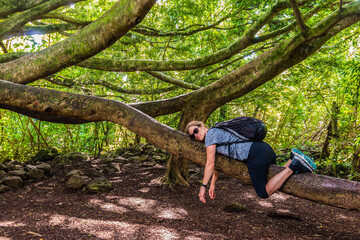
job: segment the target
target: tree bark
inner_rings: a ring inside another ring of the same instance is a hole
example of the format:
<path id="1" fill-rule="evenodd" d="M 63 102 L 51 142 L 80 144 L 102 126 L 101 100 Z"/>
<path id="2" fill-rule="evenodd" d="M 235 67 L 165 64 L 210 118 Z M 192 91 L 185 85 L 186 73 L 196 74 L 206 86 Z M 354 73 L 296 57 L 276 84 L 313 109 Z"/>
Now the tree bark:
<path id="1" fill-rule="evenodd" d="M 21 28 L 27 23 L 38 18 L 38 16 L 42 15 L 63 6 L 80 1 L 85 1 L 83 0 L 51 0 L 49 1 L 41 4 L 23 12 L 12 16 L 8 18 L 1 22 L 0 23 L 0 40 L 6 39 L 3 37 L 10 32 Z"/>
<path id="2" fill-rule="evenodd" d="M 91 96 L 87 96 L 17 84 L 12 83 L 5 81 L 0 81 L 0 108 L 4 108 L 13 110 L 25 108 L 34 112 L 41 112 L 50 115 L 81 119 L 85 121 L 109 121 L 124 126 L 137 134 L 174 155 L 180 157 L 190 160 L 199 165 L 205 166 L 206 156 L 206 152 L 204 144 L 200 142 L 191 141 L 187 135 L 158 122 L 147 115 L 131 107 L 120 102 Z M 281 190 L 292 195 L 308 199 L 314 201 L 343 208 L 360 210 L 360 183 L 313 174 L 306 173 L 304 174 L 297 174 L 290 177 Z M 250 179 L 248 174 L 246 165 L 239 161 L 228 161 L 227 157 L 216 155 L 216 169 L 224 173 L 239 179 L 245 183 L 249 183 Z M 271 166 L 269 170 L 269 177 L 273 176 L 282 170 L 282 167 L 275 166 Z"/>
<path id="3" fill-rule="evenodd" d="M 6 16 L 14 13 L 23 11 L 34 7 L 38 5 L 50 1 L 48 0 L 28 0 L 24 1 L 18 0 L 0 0 L 0 18 L 2 18 L 6 17 Z"/>
<path id="4" fill-rule="evenodd" d="M 337 161 L 339 149 L 339 139 L 338 118 L 340 111 L 338 104 L 335 102 L 332 103 L 331 118 L 331 139 L 330 141 L 332 145 L 332 149 L 330 153 L 329 158 L 331 161 L 332 168 L 332 172 L 336 177 L 337 173 Z"/>
<path id="5" fill-rule="evenodd" d="M 21 83 L 26 84 L 59 71 L 63 68 L 74 65 L 88 58 L 93 56 L 111 45 L 116 41 L 126 34 L 129 30 L 142 21 L 155 2 L 155 0 L 119 0 L 110 10 L 99 19 L 91 24 L 85 27 L 76 34 L 58 43 L 39 52 L 26 55 L 16 60 L 2 64 L 0 70 L 0 79 L 7 80 L 17 83 Z"/>
<path id="6" fill-rule="evenodd" d="M 209 115 L 216 109 L 226 103 L 245 95 L 255 89 L 272 79 L 284 71 L 306 59 L 313 54 L 327 41 L 344 29 L 360 21 L 360 2 L 348 5 L 343 10 L 341 16 L 337 10 L 323 21 L 309 30 L 306 38 L 301 34 L 296 35 L 291 39 L 284 41 L 276 46 L 272 49 L 223 77 L 214 83 L 188 94 L 165 100 L 142 103 L 132 104 L 132 106 L 154 117 L 161 115 L 174 113 L 180 111 L 185 112 L 196 108 L 200 115 L 207 113 Z M 196 115 L 192 115 L 195 116 L 190 120 L 195 120 Z"/>

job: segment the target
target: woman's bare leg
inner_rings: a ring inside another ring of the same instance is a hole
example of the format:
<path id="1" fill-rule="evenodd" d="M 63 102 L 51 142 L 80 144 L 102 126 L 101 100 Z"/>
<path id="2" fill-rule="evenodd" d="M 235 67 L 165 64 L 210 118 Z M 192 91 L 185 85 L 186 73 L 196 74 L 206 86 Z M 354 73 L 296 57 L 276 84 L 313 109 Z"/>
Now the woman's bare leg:
<path id="1" fill-rule="evenodd" d="M 291 160 L 290 160 L 283 166 L 286 167 L 285 169 L 276 175 L 272 178 L 270 180 L 267 184 L 266 186 L 266 190 L 269 196 L 270 196 L 281 187 L 284 183 L 293 173 L 293 172 L 289 167 L 288 169 L 289 164 L 290 166 Z"/>

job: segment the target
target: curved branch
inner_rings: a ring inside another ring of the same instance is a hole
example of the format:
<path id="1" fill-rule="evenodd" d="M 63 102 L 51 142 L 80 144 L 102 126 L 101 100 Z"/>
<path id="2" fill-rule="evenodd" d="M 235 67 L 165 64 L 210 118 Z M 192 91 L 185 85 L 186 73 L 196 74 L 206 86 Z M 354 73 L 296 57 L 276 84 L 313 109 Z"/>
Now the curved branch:
<path id="1" fill-rule="evenodd" d="M 23 52 L 11 52 L 13 53 L 8 53 L 0 55 L 0 64 L 5 63 L 18 59 L 22 57 L 30 54 L 31 53 Z"/>
<path id="2" fill-rule="evenodd" d="M 23 27 L 24 25 L 30 21 L 37 19 L 38 17 L 39 16 L 49 12 L 62 6 L 65 6 L 71 3 L 83 1 L 85 0 L 51 0 L 48 2 L 46 2 L 21 13 L 8 18 L 0 23 L 0 40 L 2 40 L 4 35 Z"/>
<path id="3" fill-rule="evenodd" d="M 154 94 L 159 94 L 171 91 L 176 89 L 178 87 L 172 87 L 156 89 L 130 89 L 122 88 L 120 87 L 103 80 L 90 80 L 90 83 L 84 84 L 80 84 L 82 86 L 92 85 L 90 86 L 97 85 L 102 86 L 115 92 L 120 93 L 137 95 Z M 53 75 L 55 76 L 50 76 L 43 78 L 46 80 L 54 84 L 63 86 L 68 87 L 70 88 L 75 86 L 79 86 L 79 84 L 79 83 L 72 79 L 66 78 L 61 76 L 57 76 Z"/>
<path id="4" fill-rule="evenodd" d="M 194 26 L 191 26 L 187 27 L 184 29 L 171 32 L 163 32 L 152 28 L 140 26 L 135 27 L 132 31 L 146 36 L 159 37 L 180 36 L 187 36 L 195 34 L 199 32 L 207 30 L 215 27 L 227 19 L 231 17 L 232 14 L 228 14 L 215 22 L 209 25 L 205 26 L 192 30 L 190 28 Z"/>
<path id="5" fill-rule="evenodd" d="M 64 14 L 52 12 L 50 13 L 49 13 L 39 17 L 38 19 L 56 19 L 61 20 L 63 21 L 71 24 L 84 26 L 92 23 L 92 21 L 83 20 L 74 18 L 66 15 Z"/>
<path id="6" fill-rule="evenodd" d="M 70 24 L 54 24 L 50 25 L 30 26 L 24 26 L 22 29 L 13 31 L 7 33 L 2 36 L 2 39 L 8 39 L 14 37 L 25 36 L 39 34 L 46 34 L 58 32 L 60 33 L 66 31 L 75 30 L 79 30 L 83 28 L 83 26 L 76 25 Z"/>
<path id="7" fill-rule="evenodd" d="M 308 29 L 308 28 L 304 22 L 303 18 L 302 17 L 299 9 L 295 0 L 289 0 L 290 4 L 292 8 L 297 22 L 299 26 L 302 33 L 305 34 L 307 29 Z"/>
<path id="8" fill-rule="evenodd" d="M 168 92 L 176 89 L 179 87 L 174 86 L 166 88 L 156 89 L 125 89 L 110 83 L 106 81 L 98 80 L 94 82 L 96 83 L 95 84 L 105 87 L 111 90 L 115 91 L 119 93 L 132 94 L 137 95 L 154 94 L 158 94 Z"/>
<path id="9" fill-rule="evenodd" d="M 249 29 L 240 39 L 228 47 L 209 55 L 197 59 L 185 60 L 171 60 L 167 61 L 149 60 L 136 60 L 132 59 L 122 60 L 116 60 L 100 58 L 91 58 L 82 62 L 77 66 L 106 71 L 118 71 L 122 72 L 145 71 L 162 71 L 183 70 L 187 70 L 200 68 L 215 64 L 229 58 L 253 44 L 254 37 L 263 26 L 273 17 L 279 12 L 289 7 L 288 2 L 281 1 L 276 4 L 270 9 L 257 21 Z"/>
<path id="10" fill-rule="evenodd" d="M 117 60 L 98 58 L 92 57 L 78 64 L 78 66 L 83 67 L 100 70 L 109 71 L 131 72 L 136 71 L 160 71 L 183 70 L 195 69 L 205 67 L 220 62 L 231 57 L 254 43 L 254 35 L 276 14 L 280 11 L 289 7 L 288 2 L 279 2 L 264 14 L 262 18 L 258 20 L 242 38 L 228 47 L 219 51 L 204 57 L 196 59 L 186 60 L 159 61 L 153 60 L 135 60 L 131 59 L 125 60 Z M 24 80 L 22 83 L 34 81 L 32 80 Z M 267 38 L 263 38 L 264 42 Z M 0 71 L 0 78 L 1 76 L 1 69 Z M 269 38 L 274 36 L 268 36 Z"/>
<path id="11" fill-rule="evenodd" d="M 181 87 L 187 89 L 197 90 L 197 89 L 201 88 L 201 87 L 195 84 L 182 81 L 179 80 L 168 76 L 160 72 L 151 71 L 147 71 L 148 74 L 164 82 L 170 83 Z"/>
<path id="12" fill-rule="evenodd" d="M 155 2 L 155 0 L 120 0 L 102 17 L 93 23 L 87 26 L 72 36 L 39 52 L 33 53 L 16 60 L 2 64 L 0 70 L 0 78 L 14 82 L 26 84 L 59 71 L 63 68 L 74 65 L 96 54 L 111 45 L 128 32 L 131 28 L 140 23 Z"/>
<path id="13" fill-rule="evenodd" d="M 77 83 L 72 79 L 66 78 L 61 76 L 54 75 L 50 76 L 49 76 L 42 78 L 54 84 L 67 87 L 70 88 L 74 86 L 76 86 Z"/>
<path id="14" fill-rule="evenodd" d="M 136 32 L 143 35 L 157 37 L 179 36 L 187 36 L 195 34 L 199 32 L 213 28 L 223 30 L 227 30 L 236 28 L 237 26 L 229 28 L 223 28 L 215 27 L 227 19 L 233 16 L 235 14 L 229 14 L 211 24 L 206 26 L 201 26 L 200 28 L 192 30 L 191 29 L 194 25 L 186 27 L 185 29 L 175 31 L 171 32 L 164 32 L 154 29 L 150 27 L 140 26 L 135 27 L 132 31 Z M 299 1 L 300 5 L 304 4 L 307 0 L 303 1 Z"/>
<path id="15" fill-rule="evenodd" d="M 174 98 L 165 100 L 134 104 L 130 105 L 152 116 L 156 116 L 174 113 L 174 110 L 180 111 L 197 106 L 199 116 L 203 112 L 210 114 L 218 107 L 230 101 L 245 95 L 278 75 L 285 70 L 302 61 L 313 54 L 327 41 L 344 29 L 360 21 L 360 1 L 344 6 L 340 15 L 338 9 L 310 30 L 306 38 L 300 33 L 291 39 L 284 41 L 265 53 L 236 70 L 224 76 L 219 80 L 205 87 L 187 94 Z M 198 118 L 194 114 L 193 119 Z"/>
<path id="16" fill-rule="evenodd" d="M 42 116 L 46 116 L 65 117 L 69 119 L 77 119 L 80 121 L 109 121 L 123 126 L 156 145 L 176 156 L 184 158 L 194 162 L 199 165 L 205 166 L 206 152 L 204 143 L 191 141 L 187 135 L 160 123 L 147 115 L 131 107 L 120 102 L 96 97 L 80 95 L 46 89 L 37 88 L 29 86 L 0 81 L 0 108 L 15 110 L 24 109 Z M 298 174 L 291 176 L 280 190 L 293 195 L 334 206 L 360 210 L 360 182 L 355 182 L 313 174 Z M 246 165 L 240 161 L 228 161 L 228 157 L 216 155 L 216 169 L 226 174 L 237 178 L 246 183 L 250 182 L 249 176 Z M 281 167 L 272 165 L 269 169 L 268 177 L 272 177 L 284 169 Z"/>
<path id="17" fill-rule="evenodd" d="M 6 17 L 6 16 L 14 13 L 23 11 L 34 7 L 41 4 L 50 1 L 48 0 L 28 0 L 24 1 L 16 0 L 0 0 L 0 18 L 2 18 Z"/>
<path id="18" fill-rule="evenodd" d="M 217 68 L 212 70 L 207 73 L 209 75 L 226 67 L 229 66 L 234 63 L 240 60 L 246 58 L 244 57 L 249 57 L 253 54 L 259 51 L 268 49 L 274 46 L 275 44 L 273 43 L 269 46 L 263 46 L 253 50 L 247 53 L 232 60 L 221 66 L 217 67 Z"/>
<path id="19" fill-rule="evenodd" d="M 259 36 L 254 38 L 253 42 L 256 43 L 262 42 L 275 37 L 279 36 L 279 35 L 287 33 L 295 27 L 297 23 L 298 22 L 294 21 L 293 22 L 282 28 L 266 34 Z M 319 5 L 318 5 L 307 12 L 304 16 L 304 20 L 308 20 L 310 18 L 315 14 L 319 12 L 320 8 L 321 9 Z"/>

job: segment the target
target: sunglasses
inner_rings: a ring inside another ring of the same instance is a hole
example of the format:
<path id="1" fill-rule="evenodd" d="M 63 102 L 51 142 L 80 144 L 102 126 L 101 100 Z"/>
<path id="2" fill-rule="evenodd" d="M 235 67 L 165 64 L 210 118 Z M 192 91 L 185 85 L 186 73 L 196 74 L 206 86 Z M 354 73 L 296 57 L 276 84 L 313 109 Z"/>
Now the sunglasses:
<path id="1" fill-rule="evenodd" d="M 191 139 L 194 140 L 195 140 L 195 135 L 199 133 L 199 128 L 195 128 L 193 131 L 193 134 L 190 135 Z"/>

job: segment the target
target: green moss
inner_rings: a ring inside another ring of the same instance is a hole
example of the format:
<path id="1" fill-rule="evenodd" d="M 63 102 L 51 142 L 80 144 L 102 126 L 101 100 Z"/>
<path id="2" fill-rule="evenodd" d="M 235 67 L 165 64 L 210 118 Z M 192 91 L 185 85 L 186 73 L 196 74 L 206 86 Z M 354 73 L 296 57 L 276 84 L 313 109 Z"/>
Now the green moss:
<path id="1" fill-rule="evenodd" d="M 49 147 L 41 150 L 30 160 L 33 162 L 45 162 L 53 160 L 55 157 L 59 155 L 59 150 L 53 147 Z"/>

